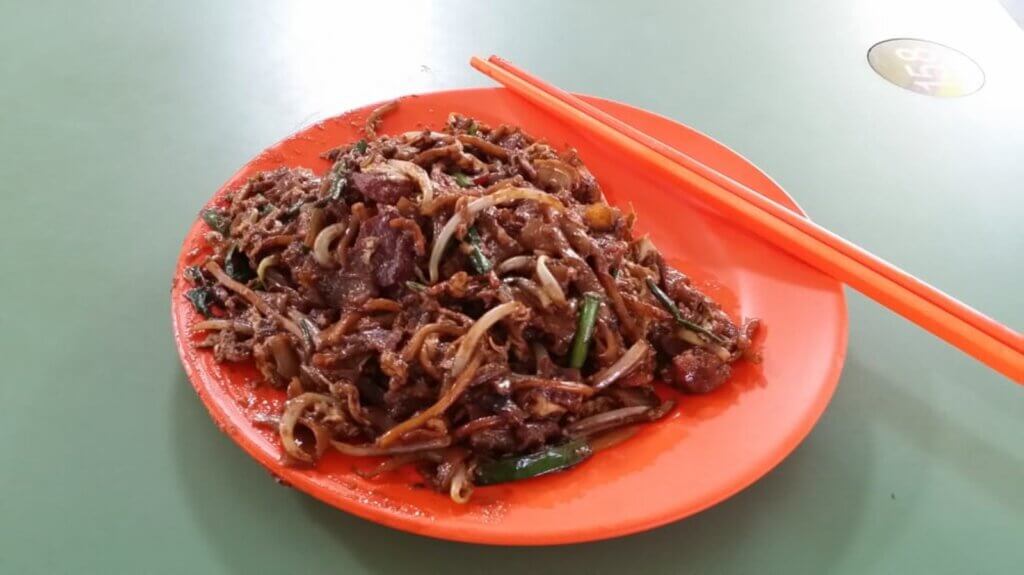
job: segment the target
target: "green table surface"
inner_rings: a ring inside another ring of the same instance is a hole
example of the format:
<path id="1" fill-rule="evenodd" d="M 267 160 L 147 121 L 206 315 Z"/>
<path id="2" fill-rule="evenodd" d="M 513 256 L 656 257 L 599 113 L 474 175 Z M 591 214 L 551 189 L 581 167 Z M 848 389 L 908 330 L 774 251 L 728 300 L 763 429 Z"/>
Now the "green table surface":
<path id="1" fill-rule="evenodd" d="M 0 328 L 0 573 L 476 573 L 732 573 L 1019 573 L 1024 560 L 1024 391 L 881 307 L 851 291 L 849 352 L 838 393 L 813 433 L 785 462 L 743 493 L 695 517 L 646 533 L 594 544 L 527 549 L 474 546 L 427 539 L 379 527 L 282 487 L 216 429 L 182 373 L 170 332 L 168 289 L 180 241 L 204 200 L 257 151 L 314 120 L 393 95 L 489 84 L 466 65 L 470 54 L 498 53 L 567 88 L 624 101 L 678 119 L 730 145 L 779 181 L 817 221 L 1020 330 L 1024 322 L 1024 34 L 997 2 L 815 1 L 758 2 L 420 2 L 398 5 L 370 2 L 20 2 L 0 1 Z M 905 91 L 883 81 L 866 64 L 865 51 L 878 40 L 906 35 L 956 46 L 982 64 L 988 83 L 973 96 L 943 101 Z"/>

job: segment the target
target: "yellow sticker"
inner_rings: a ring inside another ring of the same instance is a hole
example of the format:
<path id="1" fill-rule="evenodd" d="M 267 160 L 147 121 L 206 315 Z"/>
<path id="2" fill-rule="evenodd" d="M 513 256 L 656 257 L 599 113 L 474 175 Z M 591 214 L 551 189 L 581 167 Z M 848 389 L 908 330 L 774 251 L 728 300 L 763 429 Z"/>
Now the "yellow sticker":
<path id="1" fill-rule="evenodd" d="M 881 76 L 893 84 L 912 91 L 935 97 L 957 97 L 972 94 L 983 86 L 985 79 L 983 71 L 976 63 L 964 54 L 944 45 L 917 39 L 892 39 L 877 43 L 868 50 L 868 60 L 872 68 Z"/>

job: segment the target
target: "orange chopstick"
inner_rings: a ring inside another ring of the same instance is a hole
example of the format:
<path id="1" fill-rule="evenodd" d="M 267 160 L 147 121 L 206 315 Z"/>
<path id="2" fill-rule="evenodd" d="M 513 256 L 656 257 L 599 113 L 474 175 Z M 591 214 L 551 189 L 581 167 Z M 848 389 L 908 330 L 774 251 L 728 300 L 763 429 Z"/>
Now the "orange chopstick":
<path id="1" fill-rule="evenodd" d="M 786 251 L 863 293 L 957 347 L 1018 383 L 1024 383 L 1024 337 L 897 268 L 677 150 L 631 127 L 573 96 L 538 79 L 493 56 L 490 63 L 473 57 L 471 64 L 506 87 L 568 123 L 614 146 L 620 151 L 685 185 L 693 194 Z"/>
<path id="2" fill-rule="evenodd" d="M 613 128 L 624 135 L 641 143 L 764 210 L 774 216 L 821 240 L 830 246 L 878 272 L 967 322 L 1020 352 L 1024 352 L 1024 335 L 1019 334 L 1002 324 L 870 253 L 725 175 L 701 163 L 690 156 L 648 135 L 568 93 L 533 76 L 496 56 L 491 56 L 488 61 L 552 96 Z"/>

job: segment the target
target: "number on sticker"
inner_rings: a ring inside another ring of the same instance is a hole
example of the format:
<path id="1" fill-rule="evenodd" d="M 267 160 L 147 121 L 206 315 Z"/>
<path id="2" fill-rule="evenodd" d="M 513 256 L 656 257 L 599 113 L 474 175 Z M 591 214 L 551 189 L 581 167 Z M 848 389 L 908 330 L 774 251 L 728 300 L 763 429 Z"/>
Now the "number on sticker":
<path id="1" fill-rule="evenodd" d="M 940 81 L 917 80 L 913 82 L 913 85 L 917 86 L 924 90 L 925 92 L 930 93 L 936 88 L 938 88 L 947 84 L 946 82 Z"/>
<path id="2" fill-rule="evenodd" d="M 916 78 L 935 79 L 943 78 L 946 76 L 944 68 L 940 65 L 922 64 L 915 67 L 913 64 L 904 64 L 904 69 L 910 77 Z"/>
<path id="3" fill-rule="evenodd" d="M 898 48 L 893 52 L 896 56 L 905 61 L 910 61 L 933 62 L 936 58 L 935 52 L 928 48 L 922 47 L 918 48 Z"/>

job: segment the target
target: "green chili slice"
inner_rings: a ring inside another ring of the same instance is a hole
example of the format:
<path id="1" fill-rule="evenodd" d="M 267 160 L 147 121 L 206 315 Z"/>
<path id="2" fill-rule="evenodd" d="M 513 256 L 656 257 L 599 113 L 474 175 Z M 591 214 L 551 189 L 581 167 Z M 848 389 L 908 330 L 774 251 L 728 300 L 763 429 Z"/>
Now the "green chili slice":
<path id="1" fill-rule="evenodd" d="M 456 182 L 459 186 L 464 188 L 471 187 L 473 184 L 472 180 L 465 174 L 461 172 L 456 172 L 452 174 Z"/>
<path id="2" fill-rule="evenodd" d="M 476 485 L 489 485 L 526 479 L 563 470 L 578 464 L 592 455 L 593 451 L 590 445 L 583 439 L 577 439 L 558 446 L 547 447 L 531 454 L 504 458 L 482 463 L 476 468 L 475 481 Z"/>

